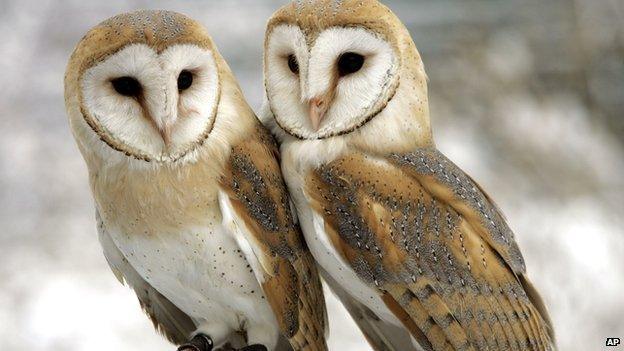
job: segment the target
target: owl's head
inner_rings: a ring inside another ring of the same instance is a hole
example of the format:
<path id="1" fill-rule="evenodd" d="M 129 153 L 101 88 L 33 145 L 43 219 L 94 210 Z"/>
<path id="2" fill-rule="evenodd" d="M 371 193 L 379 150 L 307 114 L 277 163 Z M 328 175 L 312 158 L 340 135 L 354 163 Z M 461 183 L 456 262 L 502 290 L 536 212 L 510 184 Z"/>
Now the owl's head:
<path id="1" fill-rule="evenodd" d="M 265 41 L 265 86 L 268 105 L 277 125 L 287 133 L 299 139 L 322 139 L 350 133 L 371 122 L 399 95 L 408 109 L 422 109 L 425 114 L 427 96 L 425 72 L 419 55 L 407 29 L 389 9 L 375 0 L 316 0 L 312 1 L 295 1 L 279 10 L 269 21 Z"/>
<path id="2" fill-rule="evenodd" d="M 212 130 L 220 97 L 220 66 L 222 61 L 210 37 L 200 24 L 183 15 L 166 11 L 139 11 L 112 17 L 90 30 L 78 44 L 69 61 L 65 78 L 65 97 L 73 132 L 81 148 L 99 149 L 101 153 L 119 153 L 127 157 L 150 162 L 173 162 L 202 144 Z"/>

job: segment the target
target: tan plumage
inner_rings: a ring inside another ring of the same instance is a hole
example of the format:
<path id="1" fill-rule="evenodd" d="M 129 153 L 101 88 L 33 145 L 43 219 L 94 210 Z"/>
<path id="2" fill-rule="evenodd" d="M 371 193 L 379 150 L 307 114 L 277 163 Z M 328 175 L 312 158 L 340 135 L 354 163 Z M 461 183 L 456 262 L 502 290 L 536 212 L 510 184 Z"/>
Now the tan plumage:
<path id="1" fill-rule="evenodd" d="M 140 11 L 114 17 L 91 29 L 77 46 L 69 62 L 65 79 L 65 97 L 71 128 L 89 169 L 90 182 L 96 205 L 100 238 L 107 259 L 116 276 L 134 289 L 144 309 L 159 330 L 172 342 L 180 345 L 197 333 L 211 334 L 217 344 L 244 344 L 267 340 L 269 349 L 325 350 L 325 309 L 318 273 L 301 237 L 277 163 L 275 142 L 257 120 L 246 102 L 229 68 L 202 27 L 188 17 L 167 11 Z M 175 58 L 162 59 L 162 67 L 152 64 L 134 69 L 143 59 L 152 60 L 178 49 L 185 53 L 197 54 L 199 64 L 188 68 L 194 75 L 194 85 L 189 89 L 180 87 L 162 95 L 159 86 L 154 91 L 142 75 L 175 82 L 179 69 L 170 77 L 165 68 L 176 63 Z M 134 125 L 117 126 L 103 115 L 90 110 L 103 106 L 114 112 L 123 103 L 127 111 L 142 110 L 129 121 L 144 124 L 135 134 L 125 133 Z M 142 86 L 141 96 L 117 97 L 108 80 L 120 76 L 136 74 Z M 103 80 L 91 81 L 99 69 L 125 52 L 136 49 L 148 52 L 147 59 L 133 51 L 132 63 L 117 62 Z M 175 121 L 171 130 L 161 130 L 155 106 L 179 115 L 162 117 Z M 278 342 L 274 330 L 290 341 L 291 347 Z M 199 118 L 203 128 L 184 125 L 194 118 Z M 93 85 L 100 89 L 94 98 L 85 93 Z M 206 90 L 215 101 L 197 99 Z M 117 99 L 118 103 L 106 106 L 107 99 Z M 260 189 L 255 188 L 259 182 L 265 185 Z"/>
<path id="2" fill-rule="evenodd" d="M 375 350 L 555 350 L 553 328 L 541 298 L 528 280 L 522 256 L 512 233 L 495 204 L 471 178 L 436 150 L 429 123 L 425 69 L 408 31 L 390 10 L 375 0 L 296 1 L 280 9 L 269 22 L 265 44 L 265 84 L 267 88 L 267 115 L 263 118 L 281 140 L 282 170 L 297 206 L 299 217 L 309 245 L 330 285 L 333 286 Z M 300 70 L 293 71 L 301 82 L 300 101 L 316 102 L 316 96 L 324 96 L 323 90 L 308 94 L 326 78 L 331 91 L 343 89 L 350 100 L 364 99 L 348 91 L 360 81 L 367 85 L 380 61 L 374 58 L 388 52 L 381 44 L 372 49 L 358 42 L 350 42 L 346 35 L 343 51 L 318 43 L 325 34 L 335 42 L 340 37 L 336 28 L 359 29 L 360 33 L 371 33 L 390 46 L 395 59 L 387 59 L 383 69 L 389 72 L 382 77 L 371 103 L 348 109 L 349 100 L 335 101 L 334 104 L 345 105 L 327 108 L 327 123 L 318 127 L 305 122 L 308 116 L 279 114 L 287 109 L 282 106 L 290 103 L 288 111 L 295 111 L 294 103 L 285 100 L 280 83 L 272 77 L 281 63 L 271 51 L 288 46 L 274 32 L 296 31 L 282 28 L 300 28 L 306 44 L 295 44 L 295 53 L 302 45 L 308 48 L 308 56 L 297 54 Z M 344 77 L 345 83 L 334 83 L 328 71 L 341 64 L 338 61 L 346 53 L 361 50 L 366 64 Z M 390 328 L 401 324 L 417 342 L 416 348 L 407 341 L 396 345 L 400 337 Z M 337 59 L 336 66 L 326 65 L 321 68 L 312 66 L 317 62 L 327 62 L 331 51 Z"/>
<path id="3" fill-rule="evenodd" d="M 524 264 L 511 232 L 493 205 L 467 176 L 434 149 L 420 149 L 408 154 L 391 154 L 384 166 L 377 165 L 364 154 L 355 152 L 317 169 L 306 183 L 316 211 L 324 215 L 327 230 L 335 247 L 367 283 L 377 287 L 391 310 L 400 315 L 407 313 L 410 319 L 406 324 L 412 331 L 421 344 L 439 350 L 451 347 L 458 350 L 504 349 L 521 350 L 543 347 L 550 343 L 552 334 L 544 319 L 547 315 L 537 297 L 525 295 Z"/>
<path id="4" fill-rule="evenodd" d="M 274 139 L 262 126 L 256 125 L 254 136 L 235 146 L 221 180 L 233 200 L 234 208 L 244 220 L 253 235 L 262 255 L 258 257 L 268 279 L 263 284 L 263 288 L 276 314 L 281 330 L 290 341 L 295 350 L 326 350 L 324 343 L 326 319 L 325 310 L 317 306 L 324 306 L 322 290 L 313 259 L 302 240 L 300 230 L 293 217 L 289 197 L 282 178 L 279 166 L 274 157 L 279 154 Z"/>

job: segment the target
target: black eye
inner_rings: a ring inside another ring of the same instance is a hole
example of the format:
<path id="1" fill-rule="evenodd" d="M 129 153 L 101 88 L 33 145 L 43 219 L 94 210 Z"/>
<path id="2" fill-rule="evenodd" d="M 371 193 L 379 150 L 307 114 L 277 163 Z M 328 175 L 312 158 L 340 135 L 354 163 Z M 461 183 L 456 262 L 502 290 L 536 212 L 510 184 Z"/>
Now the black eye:
<path id="1" fill-rule="evenodd" d="M 116 78 L 111 81 L 111 82 L 116 92 L 123 96 L 134 97 L 138 96 L 141 92 L 142 88 L 141 85 L 135 78 L 127 76 Z"/>
<path id="2" fill-rule="evenodd" d="M 181 91 L 190 88 L 193 82 L 193 75 L 190 71 L 186 70 L 183 70 L 179 75 L 177 80 L 178 88 Z"/>
<path id="3" fill-rule="evenodd" d="M 299 74 L 299 66 L 296 58 L 294 54 L 290 54 L 288 58 L 288 65 L 290 70 L 295 74 Z"/>
<path id="4" fill-rule="evenodd" d="M 360 70 L 363 66 L 365 59 L 362 55 L 352 52 L 348 52 L 341 55 L 338 61 L 338 70 L 341 77 L 354 73 Z"/>

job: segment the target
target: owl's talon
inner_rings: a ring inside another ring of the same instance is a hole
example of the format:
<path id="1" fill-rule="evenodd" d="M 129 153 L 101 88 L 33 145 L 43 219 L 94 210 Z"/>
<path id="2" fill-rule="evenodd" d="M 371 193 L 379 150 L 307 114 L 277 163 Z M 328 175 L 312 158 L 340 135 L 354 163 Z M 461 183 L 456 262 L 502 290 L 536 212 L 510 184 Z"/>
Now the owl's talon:
<path id="1" fill-rule="evenodd" d="M 259 344 L 252 344 L 254 345 L 249 345 L 240 349 L 239 351 L 268 351 L 266 347 L 266 346 Z"/>
<path id="2" fill-rule="evenodd" d="M 194 338 L 187 343 L 180 346 L 176 351 L 212 351 L 214 345 L 212 340 L 209 336 L 202 334 L 197 334 Z"/>

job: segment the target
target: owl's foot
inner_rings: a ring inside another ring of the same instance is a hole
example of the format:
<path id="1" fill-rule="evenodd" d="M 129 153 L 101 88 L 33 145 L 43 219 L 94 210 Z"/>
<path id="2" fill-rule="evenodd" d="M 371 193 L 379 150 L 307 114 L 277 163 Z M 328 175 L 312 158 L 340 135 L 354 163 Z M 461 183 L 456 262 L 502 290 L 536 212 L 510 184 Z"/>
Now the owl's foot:
<path id="1" fill-rule="evenodd" d="M 253 345 L 249 345 L 240 349 L 239 351 L 268 351 L 265 345 L 255 344 Z"/>
<path id="2" fill-rule="evenodd" d="M 193 339 L 186 343 L 180 346 L 176 351 L 212 351 L 214 345 L 212 340 L 209 336 L 202 334 L 197 334 Z"/>

